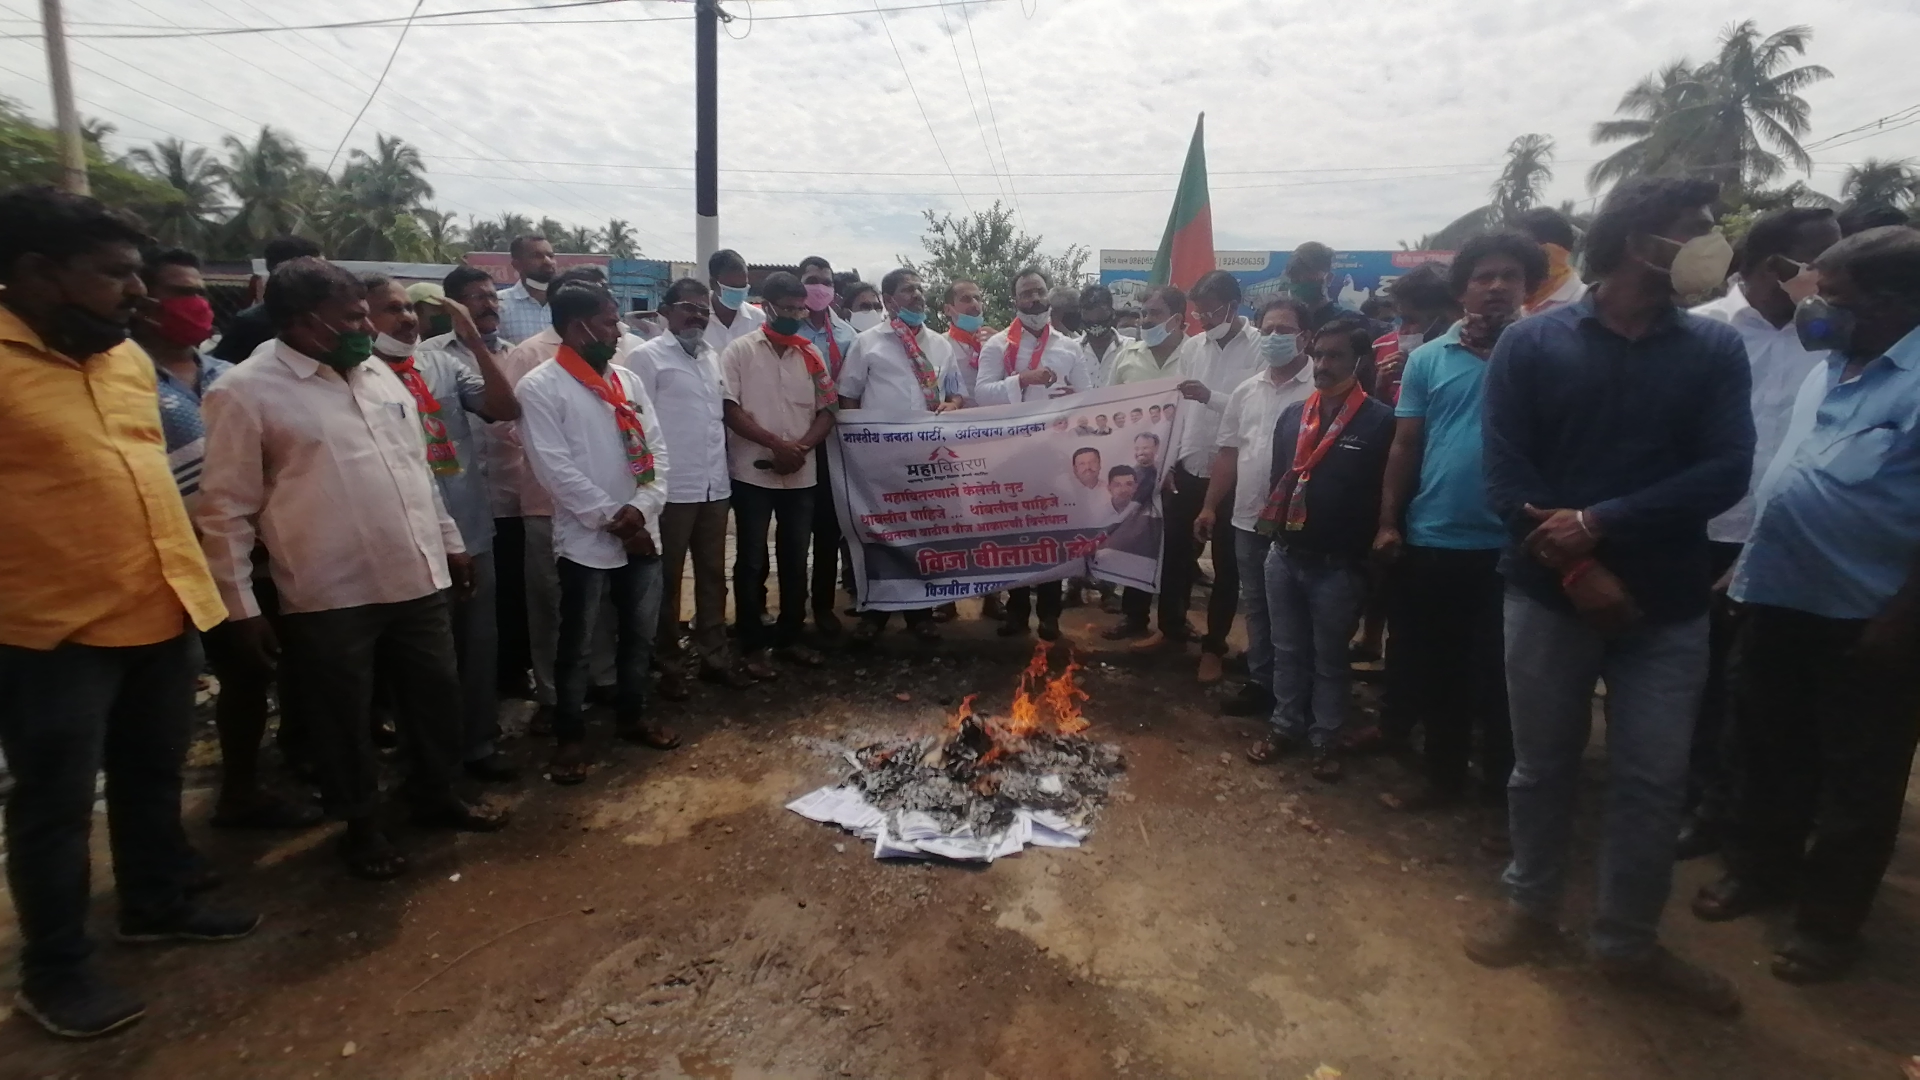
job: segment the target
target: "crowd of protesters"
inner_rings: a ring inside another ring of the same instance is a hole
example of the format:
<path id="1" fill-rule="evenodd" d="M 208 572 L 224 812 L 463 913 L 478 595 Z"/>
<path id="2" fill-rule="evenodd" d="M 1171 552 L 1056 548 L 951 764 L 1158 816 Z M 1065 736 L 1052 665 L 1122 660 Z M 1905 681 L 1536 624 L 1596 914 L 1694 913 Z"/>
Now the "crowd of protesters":
<path id="1" fill-rule="evenodd" d="M 213 827 L 298 830 L 336 819 L 344 868 L 372 880 L 407 871 L 390 822 L 380 746 L 395 748 L 405 778 L 394 799 L 424 828 L 497 831 L 510 815 L 477 792 L 521 773 L 499 723 L 503 699 L 527 698 L 553 784 L 584 781 L 588 716 L 607 706 L 617 737 L 664 751 L 679 744 L 658 703 L 687 700 L 694 680 L 740 689 L 876 645 L 886 613 L 838 614 L 845 553 L 823 450 L 841 409 L 918 415 L 1050 399 L 1116 384 L 1171 379 L 1182 401 L 1169 446 L 1147 431 L 1115 506 L 1155 500 L 1165 525 L 1159 594 L 1098 586 L 1113 621 L 1095 635 L 1141 654 L 1195 647 L 1194 686 L 1225 684 L 1234 621 L 1245 627 L 1245 673 L 1220 710 L 1269 720 L 1248 761 L 1306 755 L 1312 778 L 1336 783 L 1352 754 L 1407 754 L 1423 782 L 1380 798 L 1395 813 L 1487 806 L 1484 848 L 1506 857 L 1507 908 L 1467 934 L 1468 956 L 1495 967 L 1556 951 L 1582 761 L 1598 702 L 1609 761 L 1590 949 L 1605 975 L 1724 1015 L 1740 1008 L 1732 983 L 1665 950 L 1657 932 L 1677 859 L 1721 852 L 1727 873 L 1691 901 L 1703 921 L 1792 906 L 1772 972 L 1796 983 L 1844 974 L 1894 849 L 1920 714 L 1920 231 L 1801 208 L 1761 214 L 1734 246 L 1716 226 L 1714 184 L 1650 178 L 1619 184 L 1584 233 L 1543 209 L 1400 277 L 1358 313 L 1328 296 L 1334 251 L 1306 243 L 1288 261 L 1284 293 L 1249 312 L 1236 277 L 1219 270 L 1118 311 L 1111 292 L 1025 268 L 1008 281 L 951 281 L 936 297 L 911 269 L 851 282 L 819 256 L 756 280 L 733 250 L 666 288 L 646 323 L 624 315 L 599 268 L 559 269 L 545 237 L 515 238 L 510 289 L 463 265 L 437 284 L 355 276 L 292 236 L 269 244 L 263 295 L 217 334 L 197 256 L 154 246 L 137 222 L 88 198 L 32 187 L 0 195 L 0 489 L 15 512 L 0 541 L 0 743 L 16 781 L 6 807 L 7 874 L 21 931 L 20 1010 L 65 1037 L 104 1034 L 139 1019 L 143 1005 L 96 973 L 86 926 L 95 777 L 103 771 L 121 940 L 221 941 L 246 936 L 259 918 L 202 901 L 221 875 L 189 845 L 179 806 L 198 678 L 215 674 L 222 774 Z M 1061 638 L 1060 615 L 1098 583 L 1073 580 L 984 599 L 1001 635 Z M 1353 724 L 1353 662 L 1384 649 L 1387 685 L 1378 724 Z M 952 605 L 905 613 L 906 634 L 937 643 Z M 273 697 L 287 784 L 262 780 Z M 999 289 L 1013 305 L 1008 327 L 986 326 L 984 298 Z"/>

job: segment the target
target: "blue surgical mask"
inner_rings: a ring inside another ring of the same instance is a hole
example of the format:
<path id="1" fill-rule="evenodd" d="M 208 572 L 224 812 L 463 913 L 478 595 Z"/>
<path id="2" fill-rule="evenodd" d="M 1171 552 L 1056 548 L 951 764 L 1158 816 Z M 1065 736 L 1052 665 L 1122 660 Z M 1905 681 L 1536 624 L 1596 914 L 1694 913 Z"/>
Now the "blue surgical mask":
<path id="1" fill-rule="evenodd" d="M 1298 355 L 1298 337 L 1292 332 L 1277 332 L 1265 335 L 1260 340 L 1260 351 L 1263 358 L 1269 366 L 1280 367 L 1292 362 Z"/>
<path id="2" fill-rule="evenodd" d="M 910 327 L 917 329 L 924 324 L 927 313 L 906 308 L 900 308 L 895 314 L 900 320 Z"/>
<path id="3" fill-rule="evenodd" d="M 984 316 L 959 313 L 953 316 L 953 326 L 967 333 L 977 333 L 984 324 Z"/>
<path id="4" fill-rule="evenodd" d="M 1153 324 L 1142 329 L 1142 339 L 1149 347 L 1156 348 L 1165 342 L 1172 332 L 1166 324 Z"/>
<path id="5" fill-rule="evenodd" d="M 748 300 L 750 289 L 746 287 L 733 287 L 721 285 L 718 290 L 718 296 L 721 304 L 731 310 L 739 311 Z"/>
<path id="6" fill-rule="evenodd" d="M 1816 294 L 1804 300 L 1796 307 L 1794 321 L 1798 338 L 1803 347 L 1809 351 L 1830 350 L 1837 354 L 1845 355 L 1850 348 L 1857 324 L 1857 316 L 1850 310 L 1835 306 Z"/>

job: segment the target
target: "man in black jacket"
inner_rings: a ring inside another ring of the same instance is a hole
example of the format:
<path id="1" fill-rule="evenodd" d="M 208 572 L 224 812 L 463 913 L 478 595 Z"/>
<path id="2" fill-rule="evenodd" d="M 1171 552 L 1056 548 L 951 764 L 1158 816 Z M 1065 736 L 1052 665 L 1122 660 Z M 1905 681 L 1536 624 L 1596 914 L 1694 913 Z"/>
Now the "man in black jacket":
<path id="1" fill-rule="evenodd" d="M 264 303 L 256 303 L 236 313 L 226 325 L 210 355 L 235 365 L 245 360 L 263 343 L 274 338 L 275 331 L 266 313 Z M 322 256 L 321 247 L 309 238 L 287 235 L 268 241 L 263 252 L 268 276 L 280 265 L 296 258 Z"/>
<path id="2" fill-rule="evenodd" d="M 1361 358 L 1371 357 L 1372 328 L 1358 316 L 1342 316 L 1316 330 L 1311 348 L 1315 393 L 1283 411 L 1275 429 L 1272 472 L 1274 488 L 1256 530 L 1274 540 L 1267 557 L 1266 576 L 1275 655 L 1273 729 L 1247 752 L 1250 760 L 1261 764 L 1308 743 L 1314 752 L 1313 776 L 1324 781 L 1338 780 L 1341 770 L 1333 743 L 1345 719 L 1352 680 L 1346 648 L 1356 629 L 1367 587 L 1365 574 L 1394 424 L 1392 409 L 1367 395 L 1355 377 Z"/>

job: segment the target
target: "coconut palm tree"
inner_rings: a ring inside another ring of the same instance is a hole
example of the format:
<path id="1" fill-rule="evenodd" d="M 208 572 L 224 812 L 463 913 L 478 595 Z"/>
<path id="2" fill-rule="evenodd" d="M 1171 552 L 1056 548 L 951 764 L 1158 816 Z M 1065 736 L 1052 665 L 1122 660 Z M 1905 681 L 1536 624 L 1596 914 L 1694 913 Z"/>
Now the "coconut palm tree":
<path id="1" fill-rule="evenodd" d="M 451 212 L 443 212 L 422 206 L 411 214 L 419 226 L 421 245 L 416 255 L 424 261 L 435 262 L 453 262 L 468 248 L 463 240 L 461 227 Z"/>
<path id="2" fill-rule="evenodd" d="M 238 206 L 226 224 L 229 242 L 242 252 L 256 251 L 269 238 L 298 232 L 309 225 L 316 181 L 304 153 L 293 140 L 270 126 L 263 126 L 251 144 L 231 134 L 223 139 L 228 161 L 216 165 L 218 179 L 226 185 Z"/>
<path id="3" fill-rule="evenodd" d="M 1841 198 L 1857 203 L 1897 205 L 1920 196 L 1920 172 L 1916 172 L 1914 161 L 1908 159 L 1888 160 L 1870 158 L 1848 168 L 1841 185 Z"/>
<path id="4" fill-rule="evenodd" d="M 148 216 L 148 223 L 157 238 L 165 243 L 204 252 L 211 248 L 219 220 L 227 211 L 222 199 L 219 165 L 205 148 L 190 147 L 179 138 L 168 137 L 148 147 L 136 147 L 127 153 L 127 164 L 169 185 L 181 194 L 182 200 Z"/>
<path id="5" fill-rule="evenodd" d="M 1539 202 L 1545 186 L 1553 177 L 1552 163 L 1556 145 L 1551 137 L 1539 134 L 1525 134 L 1512 141 L 1507 150 L 1507 160 L 1498 179 L 1491 189 L 1491 205 L 1496 220 L 1503 223 L 1512 221 Z"/>
<path id="6" fill-rule="evenodd" d="M 603 247 L 599 233 L 588 226 L 582 226 L 564 231 L 564 245 L 559 238 L 554 239 L 555 245 L 562 250 L 580 253 L 599 253 Z"/>
<path id="7" fill-rule="evenodd" d="M 618 218 L 610 220 L 601 234 L 606 253 L 614 258 L 626 259 L 637 258 L 639 254 L 639 247 L 629 222 Z"/>
<path id="8" fill-rule="evenodd" d="M 1630 88 L 1615 110 L 1629 119 L 1597 123 L 1592 134 L 1595 143 L 1625 141 L 1629 144 L 1596 165 L 1588 176 L 1593 189 L 1632 175 L 1695 175 L 1716 180 L 1729 190 L 1761 186 L 1793 167 L 1811 173 L 1812 161 L 1798 140 L 1809 130 L 1810 108 L 1799 92 L 1833 75 L 1820 65 L 1787 66 L 1805 53 L 1813 32 L 1806 26 L 1793 26 L 1764 37 L 1751 19 L 1725 29 L 1716 58 L 1698 68 L 1679 60 Z"/>
<path id="9" fill-rule="evenodd" d="M 384 260 L 395 258 L 401 243 L 402 218 L 408 218 L 424 199 L 433 197 L 433 188 L 425 178 L 426 170 L 420 151 L 396 136 L 378 135 L 373 153 L 355 148 L 337 183 L 344 199 L 334 208 L 339 217 L 335 223 L 338 239 L 335 249 L 340 258 Z"/>

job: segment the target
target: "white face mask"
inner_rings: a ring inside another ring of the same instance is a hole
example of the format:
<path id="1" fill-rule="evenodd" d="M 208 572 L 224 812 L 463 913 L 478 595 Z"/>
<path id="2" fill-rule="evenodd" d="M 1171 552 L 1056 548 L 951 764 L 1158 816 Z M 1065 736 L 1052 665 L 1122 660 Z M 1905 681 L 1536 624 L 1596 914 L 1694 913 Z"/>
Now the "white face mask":
<path id="1" fill-rule="evenodd" d="M 1236 328 L 1234 318 L 1230 317 L 1220 325 L 1207 331 L 1208 338 L 1217 344 L 1223 344 L 1234 332 Z"/>
<path id="2" fill-rule="evenodd" d="M 1424 344 L 1424 338 L 1421 333 L 1404 331 L 1399 333 L 1397 337 L 1398 351 L 1409 355 Z"/>
<path id="3" fill-rule="evenodd" d="M 1809 264 L 1792 278 L 1781 280 L 1781 286 L 1795 306 L 1817 292 L 1819 284 L 1819 273 Z"/>
<path id="4" fill-rule="evenodd" d="M 697 329 L 689 329 L 674 336 L 683 349 L 689 356 L 696 355 L 704 339 L 704 327 Z"/>
<path id="5" fill-rule="evenodd" d="M 1716 230 L 1682 243 L 1669 268 L 1673 292 L 1683 297 L 1701 296 L 1718 290 L 1724 283 L 1733 257 L 1733 247 L 1723 234 Z"/>
<path id="6" fill-rule="evenodd" d="M 1037 333 L 1047 326 L 1051 319 L 1050 309 L 1043 309 L 1037 312 L 1019 312 L 1020 321 L 1027 330 Z"/>
<path id="7" fill-rule="evenodd" d="M 851 311 L 848 322 L 858 332 L 863 332 L 881 324 L 886 317 L 884 312 L 876 310 Z"/>
<path id="8" fill-rule="evenodd" d="M 400 359 L 413 356 L 418 343 L 410 343 L 401 341 L 381 331 L 376 335 L 374 343 L 374 350 L 384 356 Z"/>

